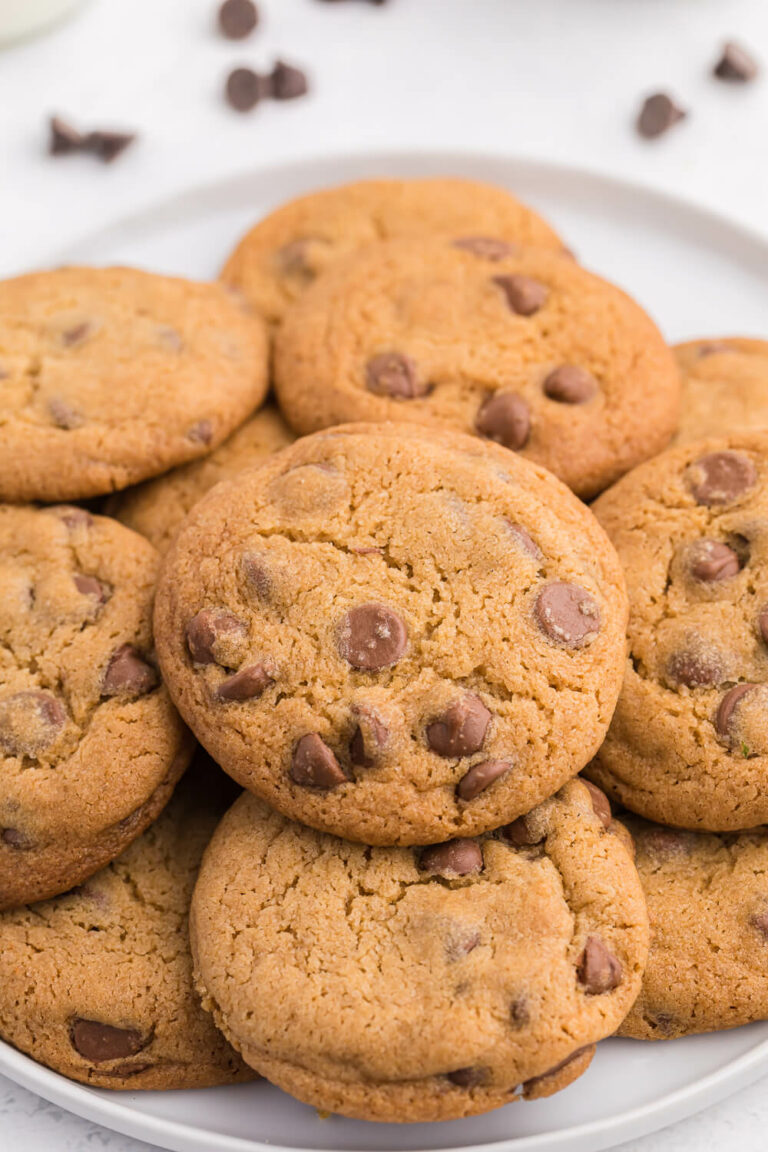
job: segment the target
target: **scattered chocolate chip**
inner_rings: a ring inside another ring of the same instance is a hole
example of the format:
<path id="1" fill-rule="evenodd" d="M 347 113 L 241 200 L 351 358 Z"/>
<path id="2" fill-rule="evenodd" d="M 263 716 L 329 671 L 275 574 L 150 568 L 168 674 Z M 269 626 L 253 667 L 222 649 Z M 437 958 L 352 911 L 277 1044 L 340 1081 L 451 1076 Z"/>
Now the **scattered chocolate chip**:
<path id="1" fill-rule="evenodd" d="M 482 435 L 513 450 L 523 449 L 529 439 L 531 428 L 531 420 L 529 406 L 521 396 L 513 393 L 497 393 L 484 400 L 476 418 L 476 429 Z"/>
<path id="2" fill-rule="evenodd" d="M 53 744 L 66 723 L 67 716 L 63 703 L 50 693 L 35 688 L 18 692 L 0 701 L 0 748 L 6 755 L 33 757 L 43 752 Z"/>
<path id="3" fill-rule="evenodd" d="M 233 646 L 244 640 L 247 634 L 247 627 L 244 621 L 227 610 L 203 609 L 188 622 L 186 629 L 187 646 L 194 662 L 203 665 L 218 663 L 228 667 L 227 658 Z"/>
<path id="4" fill-rule="evenodd" d="M 501 239 L 487 236 L 469 236 L 456 239 L 453 246 L 485 260 L 496 262 L 515 255 L 519 250 L 517 246 Z"/>
<path id="5" fill-rule="evenodd" d="M 98 1063 L 126 1058 L 135 1055 L 149 1044 L 151 1037 L 146 1037 L 137 1029 L 125 1029 L 83 1018 L 75 1018 L 70 1025 L 70 1037 L 72 1045 L 81 1056 L 94 1063 Z"/>
<path id="6" fill-rule="evenodd" d="M 427 726 L 426 734 L 429 747 L 439 755 L 446 757 L 458 757 L 472 754 L 482 747 L 491 718 L 491 714 L 478 696 L 471 693 L 466 693 L 461 697 L 450 704 L 442 715 Z"/>
<path id="7" fill-rule="evenodd" d="M 290 773 L 292 780 L 302 786 L 320 789 L 331 789 L 348 782 L 348 778 L 334 754 L 317 733 L 303 735 L 294 748 Z"/>
<path id="8" fill-rule="evenodd" d="M 110 590 L 108 586 L 96 577 L 78 573 L 73 576 L 73 581 L 78 591 L 83 595 L 92 598 L 100 605 L 106 603 L 110 596 Z"/>
<path id="9" fill-rule="evenodd" d="M 579 981 L 584 987 L 587 994 L 594 995 L 604 994 L 618 987 L 622 979 L 622 968 L 620 963 L 598 936 L 589 936 L 577 965 L 577 973 Z"/>
<path id="10" fill-rule="evenodd" d="M 487 1081 L 488 1075 L 485 1069 L 474 1067 L 465 1067 L 454 1071 L 447 1074 L 446 1077 L 451 1083 L 459 1087 L 467 1089 L 477 1087 L 483 1084 Z"/>
<path id="11" fill-rule="evenodd" d="M 534 607 L 534 616 L 540 629 L 548 638 L 570 649 L 580 649 L 592 643 L 598 635 L 601 624 L 600 610 L 594 598 L 577 584 L 565 582 L 547 584 L 537 596 Z"/>
<path id="12" fill-rule="evenodd" d="M 379 603 L 371 602 L 351 609 L 343 617 L 339 627 L 338 644 L 340 655 L 354 668 L 367 671 L 376 671 L 396 664 L 406 650 L 408 635 L 406 625 L 400 616 L 387 606 Z"/>
<path id="13" fill-rule="evenodd" d="M 516 314 L 528 317 L 538 312 L 547 302 L 549 295 L 549 290 L 544 284 L 530 277 L 520 274 L 494 277 L 493 281 L 504 293 L 510 310 Z"/>
<path id="14" fill-rule="evenodd" d="M 499 835 L 506 841 L 515 847 L 530 847 L 540 844 L 545 838 L 543 834 L 536 833 L 531 826 L 526 816 L 522 816 L 499 829 Z"/>
<path id="15" fill-rule="evenodd" d="M 263 664 L 256 664 L 240 670 L 221 683 L 216 690 L 216 695 L 219 700 L 241 702 L 260 697 L 268 686 L 275 681 L 266 670 Z"/>
<path id="16" fill-rule="evenodd" d="M 675 124 L 687 116 L 687 112 L 683 109 L 668 95 L 664 93 L 658 93 L 648 97 L 643 104 L 636 123 L 638 134 L 647 139 L 653 139 L 663 134 Z"/>
<path id="17" fill-rule="evenodd" d="M 422 848 L 418 857 L 418 866 L 421 871 L 447 878 L 469 875 L 481 872 L 483 868 L 483 855 L 479 844 L 474 840 L 463 838 Z"/>
<path id="18" fill-rule="evenodd" d="M 756 929 L 765 940 L 768 940 L 768 909 L 764 908 L 757 912 L 752 914 L 749 919 L 749 923 Z"/>
<path id="19" fill-rule="evenodd" d="M 459 962 L 472 952 L 481 942 L 481 932 L 476 928 L 460 924 L 452 925 L 445 938 L 444 945 L 445 955 L 448 962 L 453 963 Z"/>
<path id="20" fill-rule="evenodd" d="M 521 1029 L 529 1024 L 531 1019 L 530 1009 L 527 997 L 522 995 L 510 1003 L 509 1019 L 513 1028 L 517 1029 Z"/>
<path id="21" fill-rule="evenodd" d="M 241 112 L 250 112 L 260 100 L 271 97 L 272 91 L 271 78 L 244 67 L 238 67 L 231 72 L 226 80 L 225 93 L 227 101 L 234 110 Z"/>
<path id="22" fill-rule="evenodd" d="M 691 688 L 717 686 L 724 674 L 722 663 L 717 653 L 713 651 L 707 651 L 701 647 L 696 646 L 674 652 L 668 659 L 666 667 L 667 676 L 670 681 Z"/>
<path id="23" fill-rule="evenodd" d="M 457 787 L 457 796 L 464 801 L 471 801 L 487 789 L 491 784 L 511 770 L 512 764 L 508 761 L 489 759 L 472 766 L 460 781 Z"/>
<path id="24" fill-rule="evenodd" d="M 210 445 L 213 439 L 213 425 L 211 421 L 206 418 L 195 423 L 187 432 L 187 438 L 196 443 L 200 443 L 206 445 Z"/>
<path id="25" fill-rule="evenodd" d="M 377 762 L 382 749 L 386 746 L 389 738 L 389 731 L 387 727 L 371 709 L 359 705 L 356 710 L 360 716 L 361 720 L 354 732 L 350 742 L 349 749 L 350 760 L 356 766 L 372 768 Z"/>
<path id="26" fill-rule="evenodd" d="M 84 138 L 81 133 L 58 116 L 51 116 L 49 121 L 50 136 L 49 141 L 49 151 L 51 155 L 61 155 L 71 153 L 83 149 L 84 145 Z"/>
<path id="27" fill-rule="evenodd" d="M 258 10 L 252 0 L 225 0 L 218 10 L 218 24 L 222 35 L 229 39 L 240 40 L 247 38 L 257 26 L 259 17 Z"/>
<path id="28" fill-rule="evenodd" d="M 103 679 L 101 693 L 103 697 L 128 696 L 139 696 L 147 694 L 157 686 L 159 678 L 157 672 L 133 645 L 124 644 L 114 652 L 107 666 Z"/>
<path id="29" fill-rule="evenodd" d="M 543 387 L 544 394 L 550 399 L 557 402 L 577 405 L 585 403 L 592 399 L 598 391 L 598 385 L 593 375 L 585 369 L 573 364 L 563 364 L 549 373 L 544 382 Z"/>
<path id="30" fill-rule="evenodd" d="M 603 825 L 604 828 L 609 828 L 612 822 L 612 812 L 610 803 L 605 793 L 596 785 L 584 778 L 580 778 L 582 782 L 589 791 L 593 809 Z"/>
<path id="31" fill-rule="evenodd" d="M 84 148 L 94 154 L 107 163 L 112 162 L 136 140 L 136 133 L 99 130 L 86 134 Z"/>
<path id="32" fill-rule="evenodd" d="M 376 395 L 402 400 L 418 398 L 427 395 L 431 387 L 419 379 L 417 365 L 408 355 L 393 351 L 378 354 L 368 361 L 366 368 L 366 388 Z"/>
<path id="33" fill-rule="evenodd" d="M 543 554 L 538 546 L 525 529 L 517 523 L 507 520 L 506 523 L 509 531 L 524 552 L 534 559 L 539 560 L 543 559 Z"/>
<path id="34" fill-rule="evenodd" d="M 698 504 L 708 506 L 729 504 L 738 499 L 757 483 L 757 471 L 752 461 L 747 457 L 732 451 L 722 451 L 706 455 L 693 462 L 687 469 L 688 482 L 693 496 Z"/>
<path id="35" fill-rule="evenodd" d="M 702 539 L 691 545 L 688 551 L 689 570 L 693 578 L 705 583 L 717 582 L 735 577 L 741 569 L 740 558 L 734 549 L 722 542 L 709 539 Z"/>
<path id="36" fill-rule="evenodd" d="M 280 101 L 293 99 L 305 95 L 308 90 L 308 80 L 305 72 L 294 66 L 289 65 L 282 61 L 277 61 L 270 76 L 271 94 L 273 98 Z"/>
<path id="37" fill-rule="evenodd" d="M 747 694 L 760 687 L 759 683 L 739 683 L 729 690 L 723 697 L 718 708 L 715 721 L 716 730 L 722 736 L 727 736 L 733 719 L 734 712 Z"/>
<path id="38" fill-rule="evenodd" d="M 26 834 L 19 830 L 14 828 L 5 828 L 0 831 L 0 840 L 7 845 L 12 848 L 19 851 L 25 851 L 29 850 L 33 847 L 33 843 Z"/>
<path id="39" fill-rule="evenodd" d="M 740 45 L 732 41 L 728 41 L 724 45 L 721 56 L 713 69 L 713 75 L 719 79 L 732 82 L 745 83 L 754 80 L 759 72 L 758 63 L 750 53 Z"/>
<path id="40" fill-rule="evenodd" d="M 83 418 L 78 412 L 62 399 L 54 397 L 48 402 L 48 408 L 53 424 L 57 427 L 63 430 L 72 430 L 82 426 L 84 422 Z"/>

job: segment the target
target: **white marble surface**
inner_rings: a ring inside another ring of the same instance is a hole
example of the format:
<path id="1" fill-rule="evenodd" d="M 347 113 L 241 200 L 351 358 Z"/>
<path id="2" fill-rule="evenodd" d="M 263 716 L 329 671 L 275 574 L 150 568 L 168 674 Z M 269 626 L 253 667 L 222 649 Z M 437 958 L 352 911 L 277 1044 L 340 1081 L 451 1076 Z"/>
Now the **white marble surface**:
<path id="1" fill-rule="evenodd" d="M 520 155 L 565 160 L 663 188 L 732 215 L 768 235 L 768 80 L 743 90 L 714 83 L 707 71 L 724 36 L 742 38 L 768 60 L 768 6 L 764 0 L 392 0 L 383 8 L 359 2 L 324 4 L 314 0 L 260 0 L 263 22 L 253 39 L 236 45 L 214 36 L 212 0 L 91 0 L 76 19 L 47 36 L 0 52 L 0 275 L 47 262 L 58 249 L 103 224 L 188 186 L 278 159 L 373 148 L 490 148 Z M 4 1152 L 144 1151 L 148 1146 L 85 1123 L 0 1078 L 0 1149 Z M 768 1081 L 764 1080 L 703 1114 L 625 1146 L 633 1152 L 696 1152 L 705 1146 L 749 1152 L 764 1147 L 768 1114 Z M 229 67 L 242 63 L 265 68 L 277 54 L 308 67 L 312 78 L 312 97 L 238 117 L 222 103 L 220 92 Z M 45 155 L 45 117 L 57 110 L 84 127 L 121 126 L 140 130 L 140 142 L 109 168 L 83 156 L 53 160 Z M 668 87 L 693 111 L 688 120 L 655 144 L 639 141 L 629 127 L 642 93 Z"/>

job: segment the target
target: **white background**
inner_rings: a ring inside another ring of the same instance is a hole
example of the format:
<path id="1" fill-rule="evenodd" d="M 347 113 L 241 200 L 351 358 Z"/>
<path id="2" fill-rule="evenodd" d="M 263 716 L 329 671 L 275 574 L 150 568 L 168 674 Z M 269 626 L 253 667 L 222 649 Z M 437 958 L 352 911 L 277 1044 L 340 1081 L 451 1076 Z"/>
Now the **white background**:
<path id="1" fill-rule="evenodd" d="M 45 37 L 0 52 L 0 275 L 39 265 L 99 226 L 192 185 L 281 159 L 366 149 L 483 147 L 516 155 L 571 162 L 666 189 L 723 212 L 768 235 L 768 79 L 744 89 L 713 82 L 708 72 L 724 36 L 740 37 L 768 62 L 768 3 L 764 0 L 392 0 L 381 8 L 358 0 L 329 4 L 314 0 L 260 0 L 262 24 L 250 41 L 227 43 L 214 33 L 215 4 L 205 0 L 92 0 L 74 20 Z M 0 1149 L 5 1152 L 143 1151 L 148 1147 L 69 1116 L 0 1078 Z M 634 1152 L 696 1152 L 705 1146 L 749 1152 L 765 1146 L 768 1121 L 768 1080 L 699 1116 L 624 1147 Z M 240 63 L 265 69 L 277 54 L 308 68 L 312 97 L 239 116 L 222 104 L 221 91 L 228 69 Z M 45 154 L 47 115 L 56 110 L 84 128 L 109 126 L 139 129 L 141 141 L 109 168 L 86 156 L 52 159 Z M 640 96 L 659 87 L 673 91 L 692 114 L 666 137 L 651 144 L 637 139 L 631 127 Z"/>

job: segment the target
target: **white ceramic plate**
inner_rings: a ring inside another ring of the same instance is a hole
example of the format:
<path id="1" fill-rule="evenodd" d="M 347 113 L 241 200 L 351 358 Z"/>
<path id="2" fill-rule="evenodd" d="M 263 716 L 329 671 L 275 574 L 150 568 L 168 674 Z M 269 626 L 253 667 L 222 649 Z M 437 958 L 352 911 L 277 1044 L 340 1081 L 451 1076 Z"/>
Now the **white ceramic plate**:
<path id="1" fill-rule="evenodd" d="M 193 191 L 81 241 L 67 251 L 52 254 L 52 262 L 122 262 L 201 277 L 214 275 L 237 236 L 251 221 L 288 198 L 320 186 L 362 177 L 456 174 L 494 181 L 510 188 L 550 217 L 585 264 L 623 285 L 651 311 L 671 340 L 702 335 L 747 334 L 768 336 L 768 242 L 727 221 L 670 197 L 576 170 L 498 157 L 465 155 L 385 155 L 311 160 L 253 173 Z M 541 1102 L 514 1104 L 481 1118 L 430 1125 L 374 1125 L 335 1117 L 327 1120 L 265 1083 L 204 1091 L 169 1093 L 110 1093 L 73 1084 L 0 1043 L 0 1073 L 64 1108 L 119 1131 L 178 1152 L 253 1152 L 273 1147 L 340 1152 L 431 1152 L 444 1148 L 510 1152 L 593 1152 L 657 1129 L 714 1102 L 768 1071 L 768 1022 L 726 1033 L 655 1045 L 615 1040 L 602 1044 L 588 1073 L 563 1093 Z"/>

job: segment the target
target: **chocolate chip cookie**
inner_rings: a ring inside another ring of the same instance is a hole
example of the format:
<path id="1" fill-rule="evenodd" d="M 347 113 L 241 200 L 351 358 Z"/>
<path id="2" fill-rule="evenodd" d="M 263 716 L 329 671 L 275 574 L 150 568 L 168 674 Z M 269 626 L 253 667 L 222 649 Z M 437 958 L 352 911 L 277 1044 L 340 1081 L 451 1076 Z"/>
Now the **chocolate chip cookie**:
<path id="1" fill-rule="evenodd" d="M 497 442 L 548 468 L 583 498 L 592 497 L 637 463 L 665 448 L 677 424 L 679 377 L 674 358 L 650 318 L 625 294 L 558 253 L 540 249 L 490 251 L 453 237 L 408 239 L 373 245 L 335 265 L 307 291 L 288 313 L 277 336 L 275 368 L 278 400 L 289 423 L 301 434 L 348 420 L 396 420 L 449 427 Z"/>
<path id="2" fill-rule="evenodd" d="M 218 448 L 204 459 L 190 463 L 137 487 L 115 495 L 107 502 L 106 511 L 131 528 L 145 536 L 162 553 L 166 552 L 185 517 L 197 501 L 214 485 L 291 443 L 294 438 L 277 409 L 270 404 L 255 414 Z"/>
<path id="3" fill-rule="evenodd" d="M 492 444 L 403 424 L 342 427 L 307 438 L 214 489 L 194 508 L 165 559 L 156 602 L 156 641 L 164 674 L 179 710 L 212 755 L 235 779 L 287 815 L 326 831 L 372 844 L 423 843 L 484 831 L 526 813 L 584 766 L 603 739 L 619 691 L 625 656 L 626 597 L 619 562 L 591 513 L 549 473 Z"/>
<path id="4" fill-rule="evenodd" d="M 40 500 L 47 502 L 91 497 L 120 489 L 210 452 L 260 404 L 267 390 L 267 343 L 264 325 L 220 285 L 199 284 L 128 269 L 63 268 L 0 282 L 0 499 L 10 501 Z"/>
<path id="5" fill-rule="evenodd" d="M 316 277 L 340 258 L 373 241 L 401 236 L 419 237 L 437 232 L 454 234 L 460 242 L 485 251 L 491 259 L 515 243 L 561 249 L 562 243 L 545 221 L 501 187 L 460 179 L 436 179 L 363 181 L 318 191 L 281 206 L 251 229 L 235 248 L 222 271 L 222 279 L 242 292 L 255 309 L 273 323 L 281 319 L 287 307 L 304 292 Z"/>
<path id="6" fill-rule="evenodd" d="M 679 345 L 675 350 L 682 377 L 681 421 L 675 441 L 681 443 L 712 436 L 718 436 L 742 428 L 768 427 L 768 342 L 754 339 L 724 338 L 693 341 Z"/>
<path id="7" fill-rule="evenodd" d="M 36 1060 L 73 1079 L 95 1086 L 126 1090 L 192 1088 L 250 1079 L 254 1074 L 231 1049 L 202 1008 L 193 987 L 188 935 L 188 909 L 200 859 L 225 804 L 220 803 L 218 779 L 227 779 L 211 764 L 192 768 L 161 818 L 119 857 L 83 885 L 48 901 L 0 914 L 0 1036 Z"/>
<path id="8" fill-rule="evenodd" d="M 171 702 L 154 663 L 151 612 L 159 557 L 147 541 L 115 522 L 67 505 L 42 509 L 0 505 L 0 909 L 49 897 L 77 884 L 115 857 L 159 815 L 189 759 L 192 742 Z"/>
<path id="9" fill-rule="evenodd" d="M 592 507 L 614 543 L 625 570 L 630 598 L 629 655 L 624 685 L 606 741 L 588 771 L 590 776 L 629 809 L 660 823 L 711 831 L 736 830 L 768 822 L 768 523 L 768 433 L 755 432 L 680 446 L 641 466 L 602 496 Z"/>
<path id="10" fill-rule="evenodd" d="M 246 792 L 235 804 L 216 832 L 204 860 L 192 903 L 191 934 L 196 976 L 204 1004 L 247 1062 L 278 1086 L 322 1110 L 378 1121 L 435 1121 L 482 1113 L 521 1098 L 543 1097 L 573 1081 L 588 1066 L 594 1044 L 617 1028 L 638 992 L 647 953 L 648 931 L 645 903 L 636 870 L 619 838 L 607 833 L 582 782 L 572 780 L 555 797 L 493 835 L 418 848 L 366 848 L 292 823 Z"/>
<path id="11" fill-rule="evenodd" d="M 618 1034 L 641 1039 L 664 1039 L 729 1028 L 768 1018 L 768 885 L 768 829 L 721 834 L 679 831 L 629 817 L 627 821 L 635 840 L 637 866 L 646 895 L 651 925 L 651 949 L 639 996 Z"/>

